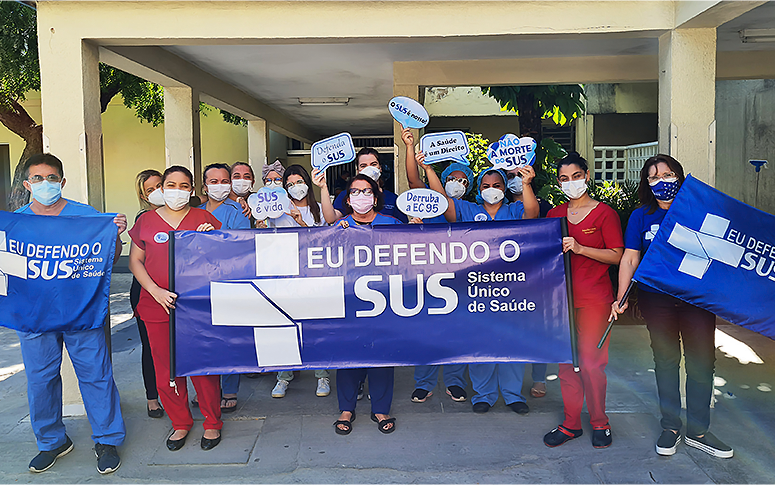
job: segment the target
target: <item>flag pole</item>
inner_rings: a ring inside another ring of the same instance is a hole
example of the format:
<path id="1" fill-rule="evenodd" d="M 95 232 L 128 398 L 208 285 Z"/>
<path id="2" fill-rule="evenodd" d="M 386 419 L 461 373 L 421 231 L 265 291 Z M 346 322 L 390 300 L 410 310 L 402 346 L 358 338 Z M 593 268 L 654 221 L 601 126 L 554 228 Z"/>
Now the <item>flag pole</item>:
<path id="1" fill-rule="evenodd" d="M 570 338 L 572 354 L 572 361 L 575 372 L 579 372 L 578 345 L 578 339 L 575 318 L 575 313 L 573 295 L 573 288 L 571 274 L 571 267 L 570 252 L 563 252 L 565 275 L 568 310 L 569 314 Z M 563 238 L 569 236 L 567 217 L 560 218 L 561 226 L 561 234 Z"/>
<path id="2" fill-rule="evenodd" d="M 175 379 L 176 377 L 176 357 L 175 324 L 175 308 L 169 308 L 169 338 L 170 346 L 169 350 L 170 358 L 169 366 L 170 370 L 170 380 L 169 385 L 177 391 Z M 168 291 L 175 293 L 175 244 L 174 231 L 169 231 L 168 247 L 169 253 L 168 276 L 169 286 Z"/>
<path id="3" fill-rule="evenodd" d="M 614 319 L 609 317 L 609 323 L 600 341 L 597 346 L 598 349 L 601 349 L 610 333 L 614 324 Z M 631 280 L 629 285 L 622 298 L 619 300 L 618 305 L 620 308 L 627 300 L 635 282 L 635 280 Z"/>

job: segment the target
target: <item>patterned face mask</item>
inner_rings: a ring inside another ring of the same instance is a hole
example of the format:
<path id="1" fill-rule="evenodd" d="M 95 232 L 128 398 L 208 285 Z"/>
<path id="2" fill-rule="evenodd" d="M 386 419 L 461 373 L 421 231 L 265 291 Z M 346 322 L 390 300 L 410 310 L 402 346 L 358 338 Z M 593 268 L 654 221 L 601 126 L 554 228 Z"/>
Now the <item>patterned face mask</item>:
<path id="1" fill-rule="evenodd" d="M 674 178 L 661 179 L 654 183 L 649 184 L 652 191 L 656 199 L 665 202 L 672 201 L 675 197 L 679 189 L 678 179 L 673 177 Z"/>

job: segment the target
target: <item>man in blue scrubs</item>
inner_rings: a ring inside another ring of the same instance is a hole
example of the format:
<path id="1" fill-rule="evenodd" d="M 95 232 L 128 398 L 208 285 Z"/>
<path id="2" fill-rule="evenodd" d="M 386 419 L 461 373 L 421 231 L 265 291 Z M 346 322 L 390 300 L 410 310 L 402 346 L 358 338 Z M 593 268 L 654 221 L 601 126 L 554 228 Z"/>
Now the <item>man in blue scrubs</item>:
<path id="1" fill-rule="evenodd" d="M 95 444 L 98 471 L 102 474 L 113 473 L 121 464 L 116 448 L 125 440 L 126 431 L 120 407 L 120 398 L 114 379 L 104 328 L 100 327 L 91 330 L 33 333 L 18 331 L 27 380 L 31 423 L 40 453 L 28 464 L 31 472 L 42 472 L 54 465 L 56 459 L 70 452 L 74 446 L 66 432 L 62 417 L 62 382 L 60 372 L 63 343 L 67 347 L 79 384 Z M 51 154 L 39 154 L 25 161 L 24 171 L 25 175 L 24 186 L 32 195 L 32 201 L 15 212 L 47 216 L 76 216 L 96 214 L 96 210 L 90 206 L 62 198 L 61 191 L 66 182 L 61 161 Z M 120 214 L 114 219 L 120 235 L 127 227 L 126 215 Z M 117 238 L 115 255 L 116 261 L 121 254 L 121 240 Z"/>

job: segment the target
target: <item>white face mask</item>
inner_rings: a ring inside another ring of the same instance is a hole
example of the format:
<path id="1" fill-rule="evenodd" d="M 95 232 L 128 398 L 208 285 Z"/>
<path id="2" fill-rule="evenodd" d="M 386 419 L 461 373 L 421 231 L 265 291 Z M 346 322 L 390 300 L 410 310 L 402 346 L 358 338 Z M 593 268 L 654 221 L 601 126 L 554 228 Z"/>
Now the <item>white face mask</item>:
<path id="1" fill-rule="evenodd" d="M 236 179 L 231 182 L 232 191 L 239 196 L 243 196 L 247 194 L 251 189 L 253 185 L 252 181 L 244 179 Z"/>
<path id="2" fill-rule="evenodd" d="M 186 206 L 190 202 L 191 193 L 185 190 L 173 189 L 165 189 L 163 192 L 164 202 L 171 210 L 176 211 L 180 210 Z"/>
<path id="3" fill-rule="evenodd" d="M 445 185 L 445 191 L 447 195 L 451 198 L 458 199 L 462 197 L 465 193 L 466 189 L 463 184 L 456 180 L 449 180 Z"/>
<path id="4" fill-rule="evenodd" d="M 147 196 L 148 202 L 153 205 L 159 207 L 165 205 L 165 201 L 163 193 L 161 187 L 157 188 Z"/>
<path id="5" fill-rule="evenodd" d="M 369 177 L 375 181 L 378 181 L 381 175 L 381 170 L 377 167 L 369 165 L 371 166 L 364 167 L 359 173 L 360 173 Z"/>
<path id="6" fill-rule="evenodd" d="M 287 189 L 287 190 L 291 197 L 295 200 L 302 200 L 307 195 L 308 191 L 308 186 L 303 183 L 298 183 Z"/>
<path id="7" fill-rule="evenodd" d="M 523 187 L 522 180 L 518 175 L 509 180 L 507 186 L 510 192 L 517 194 L 521 194 L 523 191 Z"/>
<path id="8" fill-rule="evenodd" d="M 207 184 L 207 194 L 209 198 L 217 202 L 221 202 L 227 198 L 231 190 L 231 184 Z"/>
<path id="9" fill-rule="evenodd" d="M 587 188 L 586 179 L 580 179 L 578 180 L 561 182 L 561 188 L 564 193 L 571 199 L 577 199 L 580 197 L 586 192 Z"/>
<path id="10" fill-rule="evenodd" d="M 503 191 L 493 187 L 489 187 L 481 191 L 482 200 L 483 198 L 487 203 L 491 204 L 495 204 L 502 200 L 505 195 Z"/>

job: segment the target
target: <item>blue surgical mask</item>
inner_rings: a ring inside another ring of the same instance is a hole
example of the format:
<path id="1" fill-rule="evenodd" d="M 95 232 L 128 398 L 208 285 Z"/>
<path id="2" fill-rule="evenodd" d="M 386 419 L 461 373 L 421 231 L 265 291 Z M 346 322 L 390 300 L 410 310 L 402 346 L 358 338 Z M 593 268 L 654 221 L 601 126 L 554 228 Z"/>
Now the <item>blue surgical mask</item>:
<path id="1" fill-rule="evenodd" d="M 31 185 L 32 193 L 32 197 L 44 206 L 50 206 L 57 202 L 61 197 L 61 182 L 56 183 L 52 183 L 46 180 L 42 181 Z"/>
<path id="2" fill-rule="evenodd" d="M 655 183 L 649 185 L 656 199 L 664 202 L 671 201 L 674 199 L 679 189 L 678 178 L 673 178 L 665 180 L 661 179 Z"/>

